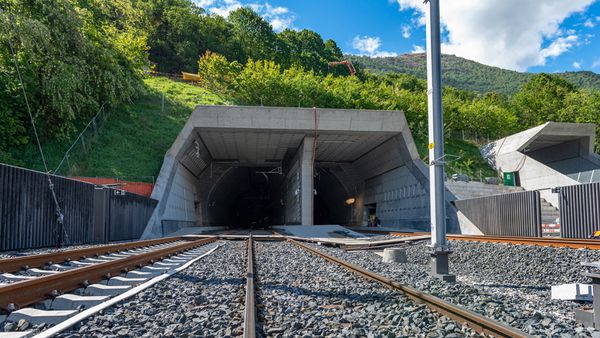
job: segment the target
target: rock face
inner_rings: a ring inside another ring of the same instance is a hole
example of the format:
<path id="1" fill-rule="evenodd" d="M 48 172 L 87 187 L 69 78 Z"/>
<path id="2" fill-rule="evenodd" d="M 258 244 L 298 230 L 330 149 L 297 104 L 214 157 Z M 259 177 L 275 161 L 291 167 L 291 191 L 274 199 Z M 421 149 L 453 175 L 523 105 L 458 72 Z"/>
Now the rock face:
<path id="1" fill-rule="evenodd" d="M 430 310 L 424 305 L 415 303 L 403 296 L 378 284 L 359 277 L 340 267 L 311 254 L 289 243 L 269 243 L 257 242 L 256 247 L 257 301 L 260 305 L 258 315 L 263 336 L 296 336 L 300 337 L 349 336 L 388 337 L 405 336 L 456 337 L 475 334 L 468 328 L 460 326 L 455 322 Z"/>
<path id="2" fill-rule="evenodd" d="M 586 328 L 574 321 L 574 309 L 582 306 L 574 302 L 552 300 L 550 296 L 550 286 L 563 283 L 587 282 L 581 275 L 580 261 L 600 260 L 600 252 L 596 251 L 521 245 L 451 241 L 453 252 L 450 257 L 450 271 L 458 276 L 458 282 L 454 284 L 444 283 L 427 275 L 430 270 L 428 249 L 425 242 L 406 248 L 408 263 L 400 264 L 386 264 L 381 262 L 381 257 L 371 252 L 359 252 L 351 253 L 335 248 L 314 246 L 319 249 L 342 259 L 444 299 L 518 328 L 530 334 L 542 336 L 571 336 L 586 337 L 600 334 L 600 332 Z"/>
<path id="3" fill-rule="evenodd" d="M 241 335 L 243 330 L 243 321 L 246 251 L 245 242 L 229 241 L 211 254 L 198 261 L 187 269 L 149 288 L 135 296 L 84 321 L 80 326 L 60 335 L 60 337 L 80 336 L 95 337 L 162 337 L 220 337 Z"/>

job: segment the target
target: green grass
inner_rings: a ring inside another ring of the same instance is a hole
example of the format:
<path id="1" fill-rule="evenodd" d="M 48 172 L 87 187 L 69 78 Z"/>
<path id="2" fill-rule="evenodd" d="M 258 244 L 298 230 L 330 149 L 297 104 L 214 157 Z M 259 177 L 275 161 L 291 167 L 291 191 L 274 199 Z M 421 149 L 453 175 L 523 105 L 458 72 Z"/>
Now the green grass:
<path id="1" fill-rule="evenodd" d="M 225 100 L 204 88 L 163 78 L 156 77 L 143 79 L 148 92 L 131 103 L 111 108 L 108 117 L 93 140 L 88 152 L 84 154 L 79 145 L 74 148 L 79 150 L 74 155 L 80 161 L 71 161 L 74 167 L 71 175 L 84 176 L 97 176 L 116 177 L 131 176 L 144 177 L 140 180 L 149 180 L 151 175 L 156 177 L 161 167 L 164 155 L 175 139 L 196 105 L 203 104 L 212 105 L 230 104 Z M 11 152 L 15 164 L 38 170 L 44 170 L 35 145 L 31 144 L 26 147 Z M 43 146 L 50 169 L 55 169 L 71 142 L 45 142 Z M 59 173 L 66 174 L 66 170 L 60 170 Z"/>
<path id="2" fill-rule="evenodd" d="M 459 139 L 450 138 L 445 140 L 445 153 L 451 156 L 447 156 L 447 163 L 445 169 L 447 175 L 458 174 L 465 174 L 475 180 L 479 180 L 480 174 L 482 178 L 489 177 L 496 177 L 497 173 L 488 164 L 482 157 L 479 151 L 479 147 L 473 143 Z M 422 159 L 427 163 L 428 159 L 427 139 L 423 137 L 415 137 L 415 143 Z"/>

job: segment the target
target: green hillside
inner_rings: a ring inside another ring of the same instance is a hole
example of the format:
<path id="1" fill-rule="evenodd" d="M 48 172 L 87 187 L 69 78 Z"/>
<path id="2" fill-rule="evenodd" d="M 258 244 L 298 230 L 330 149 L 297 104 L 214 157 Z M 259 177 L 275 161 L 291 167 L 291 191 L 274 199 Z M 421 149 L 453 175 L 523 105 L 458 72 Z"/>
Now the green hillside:
<path id="1" fill-rule="evenodd" d="M 511 95 L 517 92 L 521 87 L 536 74 L 519 72 L 486 65 L 452 55 L 442 55 L 443 81 L 445 85 L 480 93 L 495 92 Z M 420 78 L 426 79 L 426 54 L 420 54 L 406 54 L 395 57 L 375 57 L 347 55 L 357 66 L 375 73 L 405 73 L 414 75 Z M 600 89 L 600 75 L 589 71 L 580 71 L 576 72 L 565 72 L 555 74 L 582 88 L 589 88 Z"/>
<path id="2" fill-rule="evenodd" d="M 73 170 L 71 174 L 75 176 L 93 176 L 116 177 L 133 176 L 147 178 L 158 174 L 165 154 L 178 134 L 196 105 L 203 104 L 228 104 L 228 102 L 217 95 L 203 88 L 162 77 L 151 77 L 143 80 L 146 90 L 144 94 L 130 103 L 122 104 L 108 109 L 108 117 L 95 137 L 89 140 L 87 153 L 81 154 L 80 143 L 74 149 L 76 154 L 82 155 L 72 160 Z M 12 154 L 20 163 L 16 164 L 39 170 L 44 170 L 37 149 L 32 143 L 23 149 L 19 149 Z M 69 142 L 48 141 L 43 146 L 50 168 L 55 168 L 69 146 Z M 66 175 L 66 164 L 59 171 Z"/>

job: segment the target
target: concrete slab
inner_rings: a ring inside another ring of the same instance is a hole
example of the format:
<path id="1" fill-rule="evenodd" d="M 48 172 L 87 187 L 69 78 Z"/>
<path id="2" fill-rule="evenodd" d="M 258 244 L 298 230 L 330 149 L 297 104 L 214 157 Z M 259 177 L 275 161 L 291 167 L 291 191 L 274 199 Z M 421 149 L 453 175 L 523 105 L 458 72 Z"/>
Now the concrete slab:
<path id="1" fill-rule="evenodd" d="M 71 270 L 79 267 L 77 266 L 66 265 L 60 264 L 52 264 L 50 267 L 50 269 L 57 271 L 64 271 Z"/>
<path id="2" fill-rule="evenodd" d="M 145 272 L 139 271 L 135 270 L 137 271 L 130 271 L 126 274 L 126 278 L 152 278 L 155 276 L 162 274 L 161 272 Z"/>
<path id="3" fill-rule="evenodd" d="M 166 262 L 160 261 L 162 262 L 157 262 L 152 265 L 154 267 L 161 267 L 168 268 L 170 269 L 182 265 L 179 263 L 172 263 Z"/>
<path id="4" fill-rule="evenodd" d="M 7 273 L 2 273 L 4 274 L 0 274 L 0 281 L 18 282 L 21 281 L 28 280 L 36 278 L 35 276 L 13 275 L 15 274 Z"/>
<path id="5" fill-rule="evenodd" d="M 61 272 L 59 271 L 50 270 L 46 270 L 35 268 L 31 268 L 33 269 L 29 269 L 24 272 L 28 275 L 33 276 L 40 276 L 53 275 Z"/>
<path id="6" fill-rule="evenodd" d="M 189 260 L 183 259 L 165 259 L 160 262 L 169 263 L 175 263 L 182 264 L 187 262 Z"/>
<path id="7" fill-rule="evenodd" d="M 87 258 L 81 261 L 84 263 L 95 263 L 93 264 L 99 263 L 103 263 L 111 261 L 112 260 L 107 259 L 91 258 Z"/>
<path id="8" fill-rule="evenodd" d="M 149 266 L 145 266 L 141 268 L 142 273 L 143 272 L 148 272 L 152 273 L 161 274 L 166 272 L 170 270 L 170 268 L 162 267 L 155 267 Z"/>
<path id="9" fill-rule="evenodd" d="M 367 236 L 339 225 L 314 225 L 307 226 L 297 225 L 289 225 L 285 226 L 276 226 L 272 227 L 273 230 L 283 235 L 287 235 L 291 236 L 313 238 L 317 237 L 322 238 L 363 238 Z"/>
<path id="10" fill-rule="evenodd" d="M 117 277 L 110 278 L 107 283 L 108 286 L 117 286 L 130 285 L 128 286 L 138 285 L 143 283 L 149 279 L 151 277 L 143 278 L 129 278 L 117 276 Z"/>
<path id="11" fill-rule="evenodd" d="M 68 264 L 72 266 L 79 267 L 88 266 L 93 264 L 95 263 L 89 263 L 78 261 L 72 261 Z"/>
<path id="12" fill-rule="evenodd" d="M 86 296 L 114 296 L 122 293 L 126 291 L 132 287 L 126 285 L 118 286 L 111 286 L 100 284 L 92 284 L 85 289 L 84 294 Z"/>
<path id="13" fill-rule="evenodd" d="M 50 305 L 50 308 L 54 310 L 74 310 L 83 305 L 86 309 L 94 306 L 103 302 L 110 298 L 109 296 L 82 296 L 71 294 L 65 294 L 55 298 Z"/>
<path id="14" fill-rule="evenodd" d="M 564 284 L 551 287 L 551 299 L 563 300 L 582 301 L 592 301 L 593 297 L 593 287 L 589 284 L 574 283 L 572 284 Z"/>
<path id="15" fill-rule="evenodd" d="M 50 324 L 56 324 L 61 322 L 67 319 L 79 311 L 73 310 L 42 310 L 31 308 L 25 308 L 12 312 L 8 317 L 7 321 L 17 322 L 22 319 L 26 320 L 28 322 L 32 325 L 38 325 L 43 323 Z"/>

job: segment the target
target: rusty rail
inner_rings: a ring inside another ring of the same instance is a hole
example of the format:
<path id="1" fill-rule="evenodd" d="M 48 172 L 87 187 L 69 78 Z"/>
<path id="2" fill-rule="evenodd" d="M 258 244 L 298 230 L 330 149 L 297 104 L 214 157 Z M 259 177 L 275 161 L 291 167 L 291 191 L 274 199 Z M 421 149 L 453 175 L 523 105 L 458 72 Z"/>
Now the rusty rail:
<path id="1" fill-rule="evenodd" d="M 44 254 L 15 257 L 0 260 L 0 273 L 15 272 L 20 270 L 26 267 L 31 268 L 41 267 L 55 263 L 59 263 L 71 260 L 77 260 L 83 258 L 97 256 L 127 250 L 159 244 L 163 244 L 172 242 L 182 239 L 178 237 L 165 238 L 132 242 L 98 246 L 80 249 L 62 251 Z"/>
<path id="2" fill-rule="evenodd" d="M 0 288 L 0 308 L 5 310 L 14 309 L 18 309 L 31 304 L 42 301 L 52 295 L 59 295 L 101 280 L 109 276 L 115 276 L 129 270 L 135 269 L 144 265 L 151 264 L 155 261 L 199 246 L 214 242 L 216 238 L 208 238 L 188 242 L 173 246 L 114 260 L 62 272 L 25 281 L 18 282 L 4 286 Z"/>
<path id="3" fill-rule="evenodd" d="M 254 249 L 253 236 L 249 235 L 247 242 L 247 273 L 246 277 L 247 281 L 246 290 L 244 324 L 243 338 L 252 338 L 256 337 L 256 316 L 255 297 L 254 274 Z"/>
<path id="4" fill-rule="evenodd" d="M 469 235 L 460 235 L 448 234 L 447 237 L 450 240 L 459 240 L 481 242 L 487 242 L 504 243 L 530 245 L 584 249 L 600 250 L 600 240 L 596 239 L 555 238 L 547 237 L 528 237 L 506 236 Z M 423 235 L 429 235 L 429 232 L 403 232 L 355 229 L 352 230 L 363 233 L 389 235 L 401 237 Z"/>
<path id="5" fill-rule="evenodd" d="M 380 275 L 332 256 L 292 239 L 287 239 L 292 243 L 312 253 L 329 261 L 340 265 L 348 270 L 364 277 L 380 283 L 389 288 L 399 291 L 413 300 L 419 303 L 423 303 L 435 311 L 448 317 L 462 324 L 464 323 L 473 329 L 478 332 L 492 335 L 496 337 L 530 337 L 526 333 L 498 321 L 488 318 L 459 306 L 450 303 L 434 296 L 419 291 L 411 287 L 403 285 L 386 277 Z"/>

